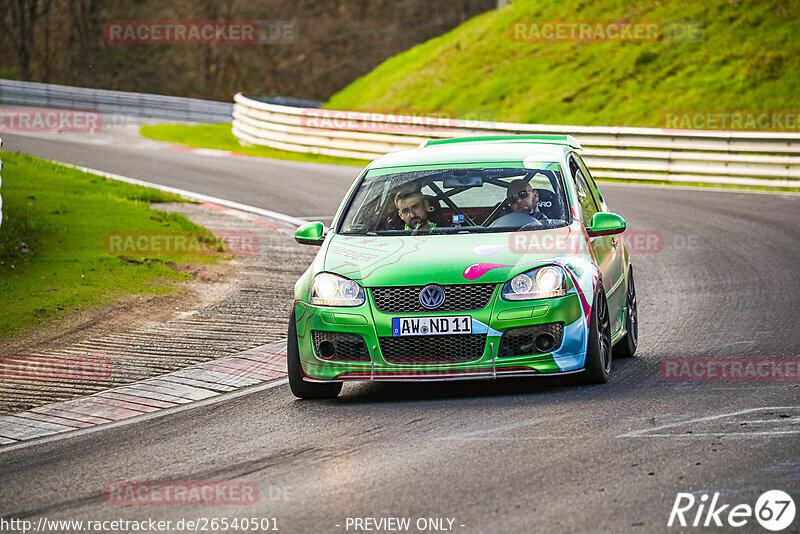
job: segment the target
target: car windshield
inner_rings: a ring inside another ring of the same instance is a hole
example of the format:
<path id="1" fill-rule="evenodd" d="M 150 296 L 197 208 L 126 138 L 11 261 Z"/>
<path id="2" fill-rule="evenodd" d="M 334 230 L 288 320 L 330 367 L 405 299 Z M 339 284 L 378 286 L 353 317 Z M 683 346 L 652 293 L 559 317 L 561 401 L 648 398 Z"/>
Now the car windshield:
<path id="1" fill-rule="evenodd" d="M 559 165 L 555 162 L 539 162 L 532 168 L 460 168 L 424 170 L 384 174 L 366 175 L 342 219 L 339 233 L 353 235 L 408 235 L 454 233 L 527 231 L 560 227 L 569 224 Z"/>

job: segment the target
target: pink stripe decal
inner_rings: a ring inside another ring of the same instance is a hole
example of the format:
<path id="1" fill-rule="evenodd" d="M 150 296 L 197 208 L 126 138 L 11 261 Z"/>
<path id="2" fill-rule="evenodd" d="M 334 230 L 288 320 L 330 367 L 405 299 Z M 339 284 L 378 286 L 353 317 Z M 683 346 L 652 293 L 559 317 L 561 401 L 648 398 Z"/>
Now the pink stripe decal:
<path id="1" fill-rule="evenodd" d="M 557 264 L 563 268 L 568 274 L 572 280 L 574 286 L 579 297 L 581 304 L 583 310 L 586 318 L 588 328 L 591 310 L 591 306 L 588 302 L 583 292 L 574 275 L 570 269 L 565 265 L 559 262 L 555 261 L 553 263 Z M 593 275 L 593 290 L 596 285 L 597 277 Z"/>
<path id="2" fill-rule="evenodd" d="M 490 263 L 478 263 L 468 266 L 462 273 L 463 277 L 469 280 L 475 280 L 481 277 L 489 271 L 498 268 L 504 268 L 511 267 L 510 265 L 506 265 Z"/>

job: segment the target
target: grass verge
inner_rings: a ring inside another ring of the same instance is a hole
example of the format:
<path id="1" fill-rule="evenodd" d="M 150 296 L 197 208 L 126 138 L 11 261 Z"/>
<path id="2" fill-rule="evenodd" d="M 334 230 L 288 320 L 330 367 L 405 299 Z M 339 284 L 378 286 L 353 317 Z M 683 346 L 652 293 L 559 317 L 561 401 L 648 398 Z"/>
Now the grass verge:
<path id="1" fill-rule="evenodd" d="M 267 158 L 308 162 L 360 166 L 364 166 L 369 161 L 281 150 L 263 146 L 242 146 L 233 134 L 229 122 L 220 124 L 186 125 L 170 124 L 141 126 L 140 134 L 144 137 L 159 141 L 174 143 L 195 148 L 214 149 Z"/>
<path id="2" fill-rule="evenodd" d="M 180 197 L 153 189 L 111 180 L 22 154 L 2 152 L 2 177 L 3 219 L 0 233 L 0 340 L 36 327 L 54 318 L 85 310 L 93 306 L 107 304 L 126 294 L 168 294 L 174 291 L 178 282 L 191 277 L 173 268 L 178 263 L 214 263 L 219 256 L 215 254 L 165 254 L 150 258 L 138 254 L 116 255 L 106 252 L 105 237 L 110 232 L 208 232 L 181 215 L 150 209 L 150 203 L 182 201 Z"/>

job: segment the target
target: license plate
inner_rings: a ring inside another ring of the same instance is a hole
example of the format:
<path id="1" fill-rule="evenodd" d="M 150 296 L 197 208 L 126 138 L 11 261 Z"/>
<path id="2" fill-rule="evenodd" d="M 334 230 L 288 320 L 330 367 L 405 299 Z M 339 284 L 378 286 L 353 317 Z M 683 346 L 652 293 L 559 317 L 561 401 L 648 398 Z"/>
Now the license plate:
<path id="1" fill-rule="evenodd" d="M 418 336 L 439 335 L 470 334 L 472 331 L 472 323 L 471 316 L 451 316 L 447 317 L 429 317 L 407 318 L 392 318 L 392 336 Z"/>

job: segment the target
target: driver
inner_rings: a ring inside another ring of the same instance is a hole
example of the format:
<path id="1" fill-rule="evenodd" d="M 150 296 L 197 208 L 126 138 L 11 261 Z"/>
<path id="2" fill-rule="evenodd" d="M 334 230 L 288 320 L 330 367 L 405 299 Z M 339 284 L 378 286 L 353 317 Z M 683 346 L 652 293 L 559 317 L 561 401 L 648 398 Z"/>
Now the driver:
<path id="1" fill-rule="evenodd" d="M 428 220 L 428 214 L 431 210 L 430 204 L 428 198 L 417 189 L 408 188 L 398 191 L 394 197 L 394 201 L 399 215 L 405 224 L 405 230 L 429 230 L 437 227 L 434 223 Z"/>
<path id="2" fill-rule="evenodd" d="M 549 220 L 538 208 L 539 195 L 538 191 L 532 188 L 525 180 L 518 179 L 513 181 L 508 185 L 507 192 L 507 202 L 512 212 L 518 212 L 527 213 L 541 222 L 546 222 Z"/>

